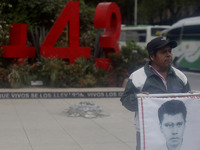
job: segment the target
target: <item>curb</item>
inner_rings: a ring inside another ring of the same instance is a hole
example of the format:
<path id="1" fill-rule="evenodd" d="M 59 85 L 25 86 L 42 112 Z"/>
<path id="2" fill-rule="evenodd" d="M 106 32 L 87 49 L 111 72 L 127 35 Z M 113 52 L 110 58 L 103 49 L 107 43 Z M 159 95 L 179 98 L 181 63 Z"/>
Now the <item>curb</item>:
<path id="1" fill-rule="evenodd" d="M 125 88 L 71 88 L 67 89 L 59 88 L 22 88 L 20 89 L 1 89 L 0 95 L 0 99 L 58 99 L 77 98 L 118 98 L 122 96 L 124 89 Z"/>

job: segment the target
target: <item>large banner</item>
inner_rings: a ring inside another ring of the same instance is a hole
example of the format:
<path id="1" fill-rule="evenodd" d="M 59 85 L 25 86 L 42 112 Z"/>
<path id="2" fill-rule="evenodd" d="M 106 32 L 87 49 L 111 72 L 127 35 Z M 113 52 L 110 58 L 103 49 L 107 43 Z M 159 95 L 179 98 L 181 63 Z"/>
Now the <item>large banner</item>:
<path id="1" fill-rule="evenodd" d="M 139 113 L 140 132 L 141 138 L 141 150 L 200 150 L 200 94 L 178 94 L 174 95 L 172 94 L 167 95 L 157 94 L 151 94 L 147 96 L 141 95 L 140 94 L 138 99 Z"/>

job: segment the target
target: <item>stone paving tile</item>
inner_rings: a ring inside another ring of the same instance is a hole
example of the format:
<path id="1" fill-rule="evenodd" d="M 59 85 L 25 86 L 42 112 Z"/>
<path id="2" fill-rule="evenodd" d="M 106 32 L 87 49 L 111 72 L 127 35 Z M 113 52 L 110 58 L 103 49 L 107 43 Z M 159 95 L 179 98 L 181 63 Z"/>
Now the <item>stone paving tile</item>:
<path id="1" fill-rule="evenodd" d="M 5 150 L 77 150 L 106 150 L 110 149 L 119 150 L 135 150 L 135 138 L 134 117 L 134 113 L 127 110 L 122 106 L 118 98 L 91 98 L 89 99 L 12 99 L 0 100 L 0 122 L 1 120 L 0 129 L 0 149 Z M 71 117 L 67 116 L 67 110 L 72 105 L 85 101 L 89 101 L 101 106 L 103 110 L 108 116 L 99 117 L 91 119 L 80 117 Z M 61 91 L 58 89 L 44 89 L 47 91 Z M 81 89 L 70 89 L 73 91 L 78 91 Z M 109 89 L 109 91 L 116 91 L 116 89 Z M 93 89 L 91 90 L 98 91 L 102 89 Z M 33 91 L 41 91 L 41 89 L 36 89 Z M 19 88 L 14 90 L 20 92 Z M 31 90 L 21 90 L 24 91 L 22 92 Z M 7 90 L 13 92 L 13 90 Z M 122 90 L 117 88 L 119 91 Z"/>

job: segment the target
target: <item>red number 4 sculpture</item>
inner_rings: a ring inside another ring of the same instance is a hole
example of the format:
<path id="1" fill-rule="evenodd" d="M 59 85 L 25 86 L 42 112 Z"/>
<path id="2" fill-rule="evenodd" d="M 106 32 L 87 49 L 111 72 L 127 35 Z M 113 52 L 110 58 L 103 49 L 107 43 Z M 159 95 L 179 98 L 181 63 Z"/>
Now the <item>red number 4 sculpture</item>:
<path id="1" fill-rule="evenodd" d="M 80 33 L 79 29 L 80 25 L 79 12 L 79 1 L 69 1 L 59 17 L 55 23 L 44 41 L 41 46 L 41 55 L 52 58 L 54 57 L 57 58 L 62 58 L 69 59 L 71 64 L 72 63 L 73 63 L 75 59 L 82 56 L 88 58 L 90 58 L 90 48 L 88 47 L 80 47 L 79 35 Z M 69 24 L 69 47 L 54 47 L 55 44 L 57 40 L 67 24 Z"/>

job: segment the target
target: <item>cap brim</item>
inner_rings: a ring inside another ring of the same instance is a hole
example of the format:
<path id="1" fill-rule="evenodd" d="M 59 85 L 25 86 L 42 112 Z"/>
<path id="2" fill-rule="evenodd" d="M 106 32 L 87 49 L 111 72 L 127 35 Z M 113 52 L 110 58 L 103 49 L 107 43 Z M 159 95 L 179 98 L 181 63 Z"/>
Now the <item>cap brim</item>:
<path id="1" fill-rule="evenodd" d="M 177 46 L 177 42 L 175 41 L 170 41 L 166 43 L 164 43 L 157 48 L 157 49 L 164 48 L 166 46 L 170 46 L 171 48 L 175 48 Z"/>
<path id="2" fill-rule="evenodd" d="M 166 45 L 168 45 L 172 48 L 175 48 L 177 46 L 177 42 L 175 41 L 171 41 Z"/>

